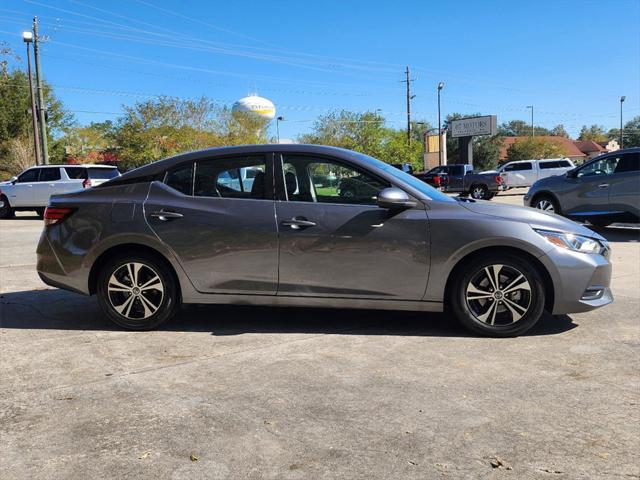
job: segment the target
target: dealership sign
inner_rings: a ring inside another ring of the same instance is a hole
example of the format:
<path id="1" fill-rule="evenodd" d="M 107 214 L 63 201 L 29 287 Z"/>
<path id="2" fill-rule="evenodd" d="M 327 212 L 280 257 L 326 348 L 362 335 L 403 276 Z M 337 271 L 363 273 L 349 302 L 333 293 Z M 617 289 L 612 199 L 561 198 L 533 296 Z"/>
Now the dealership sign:
<path id="1" fill-rule="evenodd" d="M 455 120 L 450 122 L 450 130 L 452 138 L 478 136 L 495 135 L 497 132 L 497 118 L 494 114 L 489 116 L 471 117 Z"/>

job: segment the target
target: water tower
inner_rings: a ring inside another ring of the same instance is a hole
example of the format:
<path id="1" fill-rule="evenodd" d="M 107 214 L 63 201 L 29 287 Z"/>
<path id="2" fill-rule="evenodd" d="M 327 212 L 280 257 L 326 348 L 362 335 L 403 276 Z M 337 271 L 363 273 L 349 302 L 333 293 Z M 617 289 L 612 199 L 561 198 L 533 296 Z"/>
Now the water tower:
<path id="1" fill-rule="evenodd" d="M 265 98 L 261 97 L 254 93 L 253 93 L 238 100 L 233 104 L 232 111 L 247 114 L 253 117 L 264 121 L 265 125 L 275 118 L 276 111 L 275 106 L 271 101 Z"/>

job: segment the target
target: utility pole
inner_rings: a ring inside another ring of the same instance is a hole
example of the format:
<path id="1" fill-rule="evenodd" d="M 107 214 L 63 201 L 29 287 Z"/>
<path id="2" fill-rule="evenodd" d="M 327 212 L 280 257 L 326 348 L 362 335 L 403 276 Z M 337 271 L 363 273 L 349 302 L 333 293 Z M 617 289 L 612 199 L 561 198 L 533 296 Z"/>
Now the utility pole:
<path id="1" fill-rule="evenodd" d="M 437 88 L 438 112 L 438 146 L 439 162 L 439 166 L 442 165 L 442 141 L 441 120 L 441 106 L 440 95 L 441 91 L 444 87 L 444 82 L 439 82 Z"/>
<path id="2" fill-rule="evenodd" d="M 623 106 L 623 102 L 624 102 L 626 98 L 625 96 L 621 96 L 620 99 L 620 133 L 619 137 L 620 141 L 619 143 L 620 145 L 620 149 L 624 148 L 623 147 L 623 110 L 622 112 Z"/>
<path id="3" fill-rule="evenodd" d="M 535 135 L 534 124 L 534 109 L 533 105 L 530 105 L 525 108 L 530 109 L 531 109 L 531 135 L 532 139 Z"/>
<path id="4" fill-rule="evenodd" d="M 23 41 L 25 42 L 27 50 L 27 61 L 31 108 L 31 114 L 33 125 L 33 131 L 34 149 L 36 165 L 41 165 L 40 141 L 38 131 L 37 109 L 33 85 L 33 79 L 31 65 L 30 44 L 33 40 L 33 33 L 28 31 L 23 33 Z"/>
<path id="5" fill-rule="evenodd" d="M 40 127 L 40 133 L 42 145 L 42 163 L 46 165 L 49 164 L 47 138 L 46 115 L 46 110 L 44 100 L 44 96 L 42 84 L 42 79 L 40 73 L 39 47 L 38 24 L 37 16 L 33 20 L 34 52 L 35 68 L 38 96 Z"/>
<path id="6" fill-rule="evenodd" d="M 410 72 L 409 66 L 407 66 L 405 72 L 406 79 L 402 82 L 406 83 L 406 98 L 407 120 L 407 143 L 410 148 L 411 146 L 411 99 L 416 96 L 411 96 L 410 83 L 411 83 Z"/>

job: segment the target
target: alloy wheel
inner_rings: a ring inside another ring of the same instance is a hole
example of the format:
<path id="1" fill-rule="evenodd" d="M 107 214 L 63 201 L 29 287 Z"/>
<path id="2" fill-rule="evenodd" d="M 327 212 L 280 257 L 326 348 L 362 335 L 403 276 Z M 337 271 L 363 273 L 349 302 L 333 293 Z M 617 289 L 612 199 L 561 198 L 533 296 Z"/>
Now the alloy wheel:
<path id="1" fill-rule="evenodd" d="M 523 273 L 510 265 L 493 264 L 482 268 L 472 276 L 467 285 L 465 297 L 468 309 L 477 320 L 488 325 L 510 325 L 519 321 L 528 311 L 532 302 L 532 291 L 530 283 Z"/>
<path id="2" fill-rule="evenodd" d="M 113 309 L 119 314 L 128 319 L 135 320 L 147 319 L 156 313 L 163 302 L 165 289 L 161 278 L 155 270 L 146 264 L 138 262 L 129 262 L 120 266 L 113 272 L 108 281 L 107 290 L 109 301 Z"/>
<path id="3" fill-rule="evenodd" d="M 535 203 L 537 204 L 534 206 L 538 209 L 552 213 L 556 212 L 555 211 L 555 208 L 553 202 L 549 200 L 545 199 L 542 199 Z"/>
<path id="4" fill-rule="evenodd" d="M 484 199 L 485 195 L 485 189 L 482 187 L 474 187 L 471 193 L 471 196 L 475 199 Z"/>

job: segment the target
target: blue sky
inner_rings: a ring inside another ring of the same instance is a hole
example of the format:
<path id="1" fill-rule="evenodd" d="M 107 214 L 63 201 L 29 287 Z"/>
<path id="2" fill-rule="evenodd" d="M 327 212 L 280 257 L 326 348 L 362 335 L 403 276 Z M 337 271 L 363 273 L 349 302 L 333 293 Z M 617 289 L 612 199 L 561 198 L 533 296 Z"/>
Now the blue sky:
<path id="1" fill-rule="evenodd" d="M 414 118 L 437 124 L 436 84 L 443 80 L 446 85 L 442 93 L 443 116 L 450 112 L 496 114 L 499 122 L 514 119 L 529 120 L 527 105 L 535 105 L 535 123 L 548 128 L 562 122 L 570 133 L 576 134 L 582 125 L 597 123 L 609 128 L 618 126 L 619 95 L 626 95 L 625 118 L 640 114 L 640 0 L 564 0 L 525 2 L 501 1 L 332 1 L 92 0 L 4 0 L 0 5 L 0 41 L 6 41 L 24 58 L 20 32 L 30 27 L 32 15 L 39 15 L 42 34 L 51 37 L 41 51 L 44 75 L 80 123 L 117 118 L 122 106 L 159 94 L 190 98 L 206 95 L 227 105 L 253 90 L 273 101 L 285 121 L 281 123 L 281 136 L 291 138 L 308 131 L 317 116 L 338 107 L 358 111 L 380 109 L 392 126 L 401 127 L 405 124 L 404 69 L 407 64 L 412 68 Z"/>

